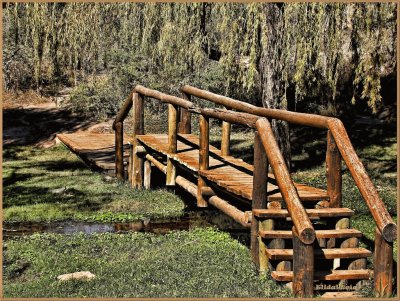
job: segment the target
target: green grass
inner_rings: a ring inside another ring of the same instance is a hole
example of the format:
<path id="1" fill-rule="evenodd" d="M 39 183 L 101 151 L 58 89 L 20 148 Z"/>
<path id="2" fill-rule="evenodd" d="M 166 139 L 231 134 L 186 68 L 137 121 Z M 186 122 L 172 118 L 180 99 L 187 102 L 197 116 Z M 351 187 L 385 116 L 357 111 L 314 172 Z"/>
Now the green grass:
<path id="1" fill-rule="evenodd" d="M 74 235 L 36 235 L 7 241 L 4 246 L 4 292 L 7 297 L 228 297 L 287 297 L 290 293 L 266 276 L 259 277 L 253 267 L 248 249 L 225 233 L 208 228 L 176 232 L 161 236 L 139 233 L 120 235 L 116 234 Z M 175 217 L 183 214 L 184 204 L 180 198 L 166 190 L 136 191 L 116 181 L 105 181 L 101 175 L 90 171 L 72 154 L 61 145 L 46 150 L 29 147 L 15 147 L 4 150 L 3 176 L 4 190 L 4 217 L 6 221 L 50 221 L 70 219 L 94 221 L 121 221 L 134 220 L 146 217 Z M 396 220 L 396 138 L 384 138 L 357 151 L 380 195 L 392 215 Z M 362 231 L 365 236 L 361 242 L 362 246 L 373 249 L 375 223 L 351 176 L 343 163 L 343 205 L 356 211 L 356 215 L 352 217 L 352 226 Z M 326 189 L 325 162 L 320 161 L 310 167 L 297 169 L 293 175 L 295 181 Z M 252 163 L 252 132 L 232 132 L 231 149 L 233 155 Z M 74 281 L 60 284 L 56 279 L 58 275 L 87 269 L 98 276 L 91 282 Z M 217 148 L 220 143 L 220 130 L 213 126 L 209 140 Z M 305 152 L 297 152 L 297 158 L 308 160 L 310 155 Z M 367 285 L 364 292 L 369 296 L 373 293 Z M 305 143 L 303 148 L 311 147 L 316 142 Z M 397 241 L 394 245 L 394 254 L 398 253 Z M 62 193 L 56 192 L 61 188 L 67 188 Z"/>
<path id="2" fill-rule="evenodd" d="M 396 152 L 397 145 L 395 136 L 378 140 L 373 144 L 365 146 L 367 147 L 355 149 L 368 174 L 391 215 L 397 215 L 397 175 L 396 170 L 397 150 Z M 347 168 L 342 162 L 342 192 L 343 206 L 353 209 L 358 214 L 371 214 L 358 189 Z M 326 174 L 325 161 L 315 167 L 299 170 L 293 174 L 294 180 L 302 183 L 321 188 L 326 189 Z M 304 157 L 304 154 L 298 154 L 299 157 Z"/>
<path id="3" fill-rule="evenodd" d="M 291 295 L 284 286 L 278 285 L 267 276 L 259 277 L 251 261 L 248 249 L 227 234 L 211 228 L 202 229 L 198 228 L 190 231 L 178 231 L 159 236 L 142 233 L 122 234 L 99 234 L 91 235 L 77 234 L 72 236 L 51 234 L 30 236 L 5 242 L 4 297 L 157 297 L 211 297 L 215 298 L 228 297 L 286 297 Z M 96 275 L 96 279 L 89 282 L 75 280 L 70 282 L 58 282 L 56 278 L 61 274 L 87 270 Z"/>
<path id="4" fill-rule="evenodd" d="M 62 145 L 60 145 L 47 149 L 42 149 L 31 147 L 14 147 L 5 149 L 3 155 L 3 204 L 4 208 L 3 215 L 5 221 L 57 221 L 70 219 L 102 222 L 115 221 L 127 221 L 145 218 L 163 218 L 179 216 L 183 214 L 184 204 L 182 200 L 174 194 L 163 189 L 144 191 L 133 190 L 126 185 L 113 180 L 106 181 L 103 175 L 91 171 L 73 154 Z"/>

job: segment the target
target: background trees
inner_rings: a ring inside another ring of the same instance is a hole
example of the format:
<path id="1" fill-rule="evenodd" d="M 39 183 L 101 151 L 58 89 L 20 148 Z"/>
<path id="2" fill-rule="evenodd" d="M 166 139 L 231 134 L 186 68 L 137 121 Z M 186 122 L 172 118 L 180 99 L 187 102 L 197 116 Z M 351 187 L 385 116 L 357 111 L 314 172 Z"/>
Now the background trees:
<path id="1" fill-rule="evenodd" d="M 327 3 L 288 4 L 262 3 L 241 4 L 233 3 L 107 3 L 15 3 L 3 5 L 4 42 L 3 55 L 4 88 L 8 90 L 35 89 L 40 92 L 66 85 L 74 86 L 76 97 L 72 97 L 75 106 L 104 116 L 114 114 L 118 104 L 135 84 L 139 83 L 174 93 L 179 85 L 189 83 L 253 103 L 270 107 L 337 115 L 353 105 L 376 112 L 395 101 L 394 81 L 396 74 L 396 5 L 392 3 L 349 4 Z M 285 149 L 288 126 L 284 124 L 275 124 L 274 129 L 283 137 L 280 143 Z"/>

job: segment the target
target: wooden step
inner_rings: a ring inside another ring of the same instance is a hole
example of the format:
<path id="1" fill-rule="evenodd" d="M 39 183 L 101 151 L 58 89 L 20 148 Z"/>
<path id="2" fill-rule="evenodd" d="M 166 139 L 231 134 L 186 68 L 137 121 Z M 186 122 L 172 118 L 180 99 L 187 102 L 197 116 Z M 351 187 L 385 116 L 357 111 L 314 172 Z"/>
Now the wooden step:
<path id="1" fill-rule="evenodd" d="M 316 237 L 319 238 L 341 238 L 358 237 L 362 237 L 362 232 L 359 231 L 355 229 L 341 229 L 337 230 L 316 230 Z M 259 231 L 259 236 L 263 238 L 270 239 L 282 238 L 283 239 L 292 239 L 292 231 L 288 230 L 287 231 L 279 230 L 275 230 L 271 231 Z"/>
<path id="2" fill-rule="evenodd" d="M 354 215 L 354 211 L 348 208 L 322 208 L 318 209 L 305 209 L 310 219 L 314 219 L 336 217 L 349 217 Z M 268 218 L 274 219 L 275 218 L 286 218 L 290 217 L 288 211 L 285 209 L 253 209 L 253 213 L 256 217 L 265 219 Z"/>
<path id="3" fill-rule="evenodd" d="M 347 280 L 354 279 L 359 280 L 364 279 L 368 279 L 372 278 L 373 274 L 371 270 L 364 269 L 362 270 L 343 270 L 321 271 L 316 271 L 314 274 L 314 280 Z M 293 271 L 272 271 L 271 275 L 275 280 L 280 281 L 285 281 L 289 282 L 293 280 Z"/>
<path id="4" fill-rule="evenodd" d="M 317 258 L 329 259 L 342 258 L 362 258 L 371 256 L 373 254 L 369 250 L 362 248 L 333 248 L 331 249 L 317 249 L 313 252 Z M 266 253 L 267 257 L 271 260 L 293 260 L 293 249 L 266 249 Z"/>
<path id="5" fill-rule="evenodd" d="M 357 298 L 361 298 L 364 296 L 357 292 L 349 292 L 345 291 L 347 292 L 327 292 L 322 295 L 321 294 L 321 298 L 332 299 L 340 298 L 345 299 Z"/>

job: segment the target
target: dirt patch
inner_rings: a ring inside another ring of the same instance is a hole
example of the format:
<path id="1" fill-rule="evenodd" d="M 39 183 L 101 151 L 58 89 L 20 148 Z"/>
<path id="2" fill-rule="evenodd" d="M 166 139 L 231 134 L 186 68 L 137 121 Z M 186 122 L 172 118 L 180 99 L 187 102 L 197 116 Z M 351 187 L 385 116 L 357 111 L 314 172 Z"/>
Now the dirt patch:
<path id="1" fill-rule="evenodd" d="M 52 97 L 43 97 L 34 92 L 30 91 L 22 94 L 4 94 L 3 113 L 3 145 L 34 145 L 46 148 L 57 144 L 56 135 L 60 133 L 67 133 L 79 131 L 89 131 L 99 133 L 103 133 L 112 132 L 112 120 L 100 123 L 96 119 L 73 113 L 68 108 L 57 108 L 56 102 L 52 101 Z"/>
<path id="2" fill-rule="evenodd" d="M 33 90 L 29 90 L 29 91 L 13 93 L 3 92 L 3 109 L 10 108 L 14 108 L 32 106 L 51 106 L 55 107 L 55 103 L 53 97 L 44 96 L 37 92 Z"/>

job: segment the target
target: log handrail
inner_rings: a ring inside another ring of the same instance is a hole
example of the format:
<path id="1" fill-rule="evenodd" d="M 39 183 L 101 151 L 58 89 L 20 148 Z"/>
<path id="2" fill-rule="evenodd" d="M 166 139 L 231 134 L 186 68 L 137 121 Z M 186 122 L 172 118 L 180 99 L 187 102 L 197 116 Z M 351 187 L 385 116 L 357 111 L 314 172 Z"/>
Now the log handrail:
<path id="1" fill-rule="evenodd" d="M 320 115 L 294 112 L 283 110 L 258 107 L 244 102 L 203 90 L 197 88 L 189 85 L 186 85 L 180 89 L 183 93 L 214 102 L 227 108 L 233 109 L 262 117 L 281 120 L 300 125 L 326 129 L 330 131 L 339 150 L 341 155 L 345 162 L 347 167 L 371 213 L 379 230 L 386 241 L 391 242 L 395 240 L 397 236 L 397 227 L 384 204 L 353 147 L 343 124 L 339 119 Z"/>
<path id="2" fill-rule="evenodd" d="M 259 118 L 256 123 L 256 127 L 260 136 L 262 144 L 267 155 L 268 160 L 271 166 L 283 199 L 286 203 L 288 212 L 292 219 L 295 228 L 301 241 L 306 244 L 311 244 L 315 239 L 315 231 L 307 214 L 302 204 L 295 186 L 292 180 L 284 159 L 280 151 L 272 130 L 270 123 L 266 118 Z"/>
<path id="3" fill-rule="evenodd" d="M 223 106 L 229 109 L 233 109 L 263 117 L 283 120 L 292 123 L 314 127 L 323 128 L 327 128 L 327 123 L 328 117 L 318 115 L 294 112 L 283 110 L 258 107 L 251 104 L 220 95 L 204 90 L 199 89 L 189 85 L 185 85 L 180 90 L 187 94 L 210 101 Z"/>
<path id="4" fill-rule="evenodd" d="M 123 103 L 120 109 L 117 113 L 116 117 L 112 125 L 113 130 L 115 130 L 116 124 L 124 121 L 128 114 L 130 109 L 132 108 L 133 102 L 132 98 L 133 96 L 133 90 Z"/>

